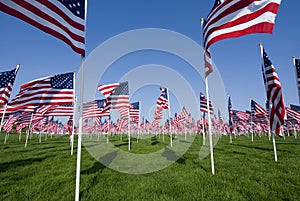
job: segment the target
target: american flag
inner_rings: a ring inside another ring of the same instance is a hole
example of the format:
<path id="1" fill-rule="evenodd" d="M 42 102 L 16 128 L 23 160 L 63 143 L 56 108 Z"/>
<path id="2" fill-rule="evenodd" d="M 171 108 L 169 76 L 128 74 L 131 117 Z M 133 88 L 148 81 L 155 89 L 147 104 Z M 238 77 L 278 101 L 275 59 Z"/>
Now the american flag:
<path id="1" fill-rule="evenodd" d="M 289 108 L 286 108 L 287 116 L 287 121 L 291 122 L 295 124 L 295 123 L 299 124 L 300 122 L 300 114 L 299 112 Z"/>
<path id="2" fill-rule="evenodd" d="M 16 96 L 9 104 L 12 107 L 16 109 L 24 108 L 33 106 L 52 105 L 58 105 L 73 104 L 74 94 L 74 72 L 70 73 L 60 74 L 39 79 L 31 81 L 25 84 L 20 87 L 20 92 Z"/>
<path id="3" fill-rule="evenodd" d="M 128 82 L 126 81 L 127 82 L 122 82 L 115 88 L 111 94 L 107 99 L 108 103 L 110 103 L 110 109 L 116 109 L 120 108 L 125 107 L 129 108 L 129 95 Z"/>
<path id="4" fill-rule="evenodd" d="M 275 19 L 281 0 L 262 0 L 258 1 L 250 0 L 216 0 L 213 7 L 204 23 L 203 30 L 203 42 L 205 49 L 204 58 L 205 56 L 205 62 L 206 76 L 212 72 L 212 66 L 210 53 L 209 49 L 212 44 L 218 41 L 229 38 L 234 38 L 254 33 L 272 33 L 274 27 Z"/>
<path id="5" fill-rule="evenodd" d="M 280 133 L 280 126 L 284 124 L 285 112 L 284 100 L 282 94 L 281 84 L 275 68 L 274 67 L 263 47 L 261 46 L 263 60 L 263 64 L 264 68 L 263 74 L 265 78 L 265 83 L 267 98 L 269 100 L 270 106 L 269 119 L 270 117 L 270 129 L 274 132 L 279 135 Z"/>
<path id="6" fill-rule="evenodd" d="M 101 83 L 98 87 L 98 90 L 105 96 L 106 100 L 120 84 L 121 83 L 114 83 L 112 84 L 103 85 Z"/>
<path id="7" fill-rule="evenodd" d="M 84 0 L 26 0 L 19 1 L 5 0 L 0 1 L 0 11 L 16 17 L 61 40 L 68 44 L 74 51 L 82 55 L 85 55 L 85 14 L 86 1 Z"/>
<path id="8" fill-rule="evenodd" d="M 209 101 L 209 110 L 207 107 L 207 100 L 203 93 L 201 91 L 200 94 L 200 111 L 204 113 L 208 113 L 208 110 L 210 114 L 213 114 L 214 112 L 213 106 L 211 101 Z"/>
<path id="9" fill-rule="evenodd" d="M 298 92 L 299 98 L 300 96 L 300 59 L 294 59 L 296 74 L 297 82 Z"/>
<path id="10" fill-rule="evenodd" d="M 160 88 L 161 92 L 161 94 L 158 98 L 157 101 L 156 105 L 157 103 L 157 107 L 160 107 L 164 109 L 168 109 L 169 108 L 168 103 L 168 89 L 166 88 Z"/>
<path id="11" fill-rule="evenodd" d="M 253 116 L 260 117 L 267 117 L 268 115 L 267 111 L 260 105 L 258 103 L 251 99 L 251 112 Z"/>
<path id="12" fill-rule="evenodd" d="M 16 75 L 18 71 L 19 66 L 16 67 L 16 68 L 10 71 L 8 71 L 0 72 L 0 106 L 2 106 L 8 103 L 12 89 L 16 76 Z"/>
<path id="13" fill-rule="evenodd" d="M 130 104 L 129 112 L 130 118 L 132 122 L 139 122 L 140 114 L 140 106 L 139 102 L 135 102 Z"/>
<path id="14" fill-rule="evenodd" d="M 217 1 L 213 9 L 208 16 L 203 30 L 204 46 L 207 49 L 214 43 L 220 40 L 238 37 L 254 33 L 272 33 L 274 26 L 276 16 L 281 0 L 262 0 L 258 1 L 250 0 L 227 0 L 223 1 Z"/>
<path id="15" fill-rule="evenodd" d="M 15 114 L 9 116 L 9 118 L 4 121 L 3 124 L 3 129 L 7 132 L 9 132 L 7 133 L 11 132 L 13 125 L 16 121 L 17 119 L 21 114 L 21 112 L 18 112 L 14 113 Z"/>
<path id="16" fill-rule="evenodd" d="M 44 114 L 47 116 L 69 116 L 73 115 L 74 111 L 74 106 L 72 105 L 54 105 L 53 107 Z"/>
<path id="17" fill-rule="evenodd" d="M 106 101 L 107 100 L 103 99 L 101 100 L 96 100 L 90 101 L 86 103 L 83 104 L 83 118 L 94 118 L 102 116 L 108 116 L 110 115 L 109 110 L 104 111 L 103 109 Z"/>
<path id="18" fill-rule="evenodd" d="M 293 110 L 300 112 L 300 106 L 296 105 L 290 104 L 290 108 Z"/>
<path id="19" fill-rule="evenodd" d="M 235 110 L 233 110 L 233 121 L 237 122 L 238 121 L 245 121 L 249 120 L 250 114 L 246 112 Z"/>

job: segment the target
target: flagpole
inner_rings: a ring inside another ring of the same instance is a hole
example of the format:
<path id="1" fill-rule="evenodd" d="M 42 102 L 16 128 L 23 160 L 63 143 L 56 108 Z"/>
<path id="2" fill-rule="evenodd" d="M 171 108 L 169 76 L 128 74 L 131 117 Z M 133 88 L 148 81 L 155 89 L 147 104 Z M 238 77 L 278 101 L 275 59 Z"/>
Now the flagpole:
<path id="1" fill-rule="evenodd" d="M 131 149 L 131 140 L 130 136 L 131 138 L 130 133 L 130 120 L 129 107 L 128 108 L 128 122 L 127 120 L 128 126 L 128 151 L 132 150 Z"/>
<path id="2" fill-rule="evenodd" d="M 272 135 L 273 148 L 274 152 L 274 157 L 276 163 L 277 161 L 277 155 L 276 144 L 274 132 L 271 129 L 270 119 L 269 120 L 269 126 L 270 128 L 269 128 Z M 262 59 L 263 59 L 263 46 L 261 42 L 259 45 L 260 47 Z M 270 118 L 270 114 L 273 106 L 269 101 L 269 118 Z M 265 73 L 265 69 L 264 68 L 263 73 Z M 264 64 L 263 65 L 264 67 Z M 266 89 L 267 91 L 267 88 Z"/>
<path id="3" fill-rule="evenodd" d="M 26 135 L 26 139 L 24 147 L 27 148 L 28 139 L 30 131 L 32 120 L 34 112 L 31 114 L 31 117 L 28 129 Z"/>
<path id="4" fill-rule="evenodd" d="M 170 143 L 171 148 L 173 144 L 172 136 L 172 132 L 171 121 L 170 117 L 171 118 L 170 102 L 170 97 L 169 90 L 170 89 L 166 88 L 168 90 L 166 91 L 168 98 L 168 112 L 169 126 Z"/>
<path id="5" fill-rule="evenodd" d="M 212 136 L 211 129 L 211 122 L 210 115 L 209 98 L 209 92 L 208 81 L 208 77 L 205 75 L 206 76 L 205 79 L 206 94 L 207 98 L 207 105 L 208 113 L 207 111 L 208 121 L 208 131 L 210 144 L 211 162 L 212 173 L 214 176 L 215 172 L 214 165 L 213 148 Z M 201 18 L 201 28 L 203 28 L 204 18 Z"/>
<path id="6" fill-rule="evenodd" d="M 141 101 L 139 101 L 139 111 L 138 124 L 138 134 L 137 143 L 138 141 L 138 140 L 141 136 L 140 128 L 141 130 L 140 125 L 140 117 L 141 105 Z"/>
<path id="7" fill-rule="evenodd" d="M 298 77 L 297 70 L 298 72 L 296 65 L 296 61 L 295 56 L 292 56 L 292 59 L 294 64 L 295 70 L 296 81 L 298 92 L 298 96 L 299 102 L 300 104 L 300 95 L 299 84 L 298 83 L 300 80 L 298 81 L 299 78 Z"/>

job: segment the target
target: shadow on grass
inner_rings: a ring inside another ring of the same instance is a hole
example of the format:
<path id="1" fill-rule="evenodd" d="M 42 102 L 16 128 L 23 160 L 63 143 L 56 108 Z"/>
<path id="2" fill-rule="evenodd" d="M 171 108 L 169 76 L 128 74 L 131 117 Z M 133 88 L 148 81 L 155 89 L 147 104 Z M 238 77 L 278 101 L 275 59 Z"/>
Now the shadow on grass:
<path id="1" fill-rule="evenodd" d="M 273 151 L 273 148 L 267 148 L 254 146 L 248 145 L 235 144 L 235 146 L 246 147 L 244 148 L 255 149 L 265 151 Z"/>
<path id="2" fill-rule="evenodd" d="M 116 147 L 127 146 L 128 146 L 128 142 L 125 142 L 123 143 L 113 145 Z"/>
<path id="3" fill-rule="evenodd" d="M 81 172 L 83 174 L 89 175 L 94 173 L 99 172 L 101 173 L 105 168 L 107 168 L 115 158 L 117 156 L 118 150 L 113 152 L 112 152 L 98 159 L 98 161 L 94 162 L 93 166 L 88 169 Z M 106 165 L 103 165 L 104 164 Z"/>
<path id="4" fill-rule="evenodd" d="M 13 169 L 19 167 L 23 167 L 28 165 L 32 165 L 32 164 L 37 162 L 41 162 L 48 158 L 53 157 L 55 157 L 55 155 L 50 155 L 46 157 L 32 158 L 21 160 L 14 161 L 10 162 L 0 163 L 1 171 L 1 172 L 5 172 L 11 169 Z"/>
<path id="5" fill-rule="evenodd" d="M 185 159 L 182 158 L 176 155 L 171 149 L 167 148 L 164 149 L 166 150 L 162 153 L 162 157 L 163 156 L 168 160 L 174 161 L 180 164 L 185 164 Z"/>

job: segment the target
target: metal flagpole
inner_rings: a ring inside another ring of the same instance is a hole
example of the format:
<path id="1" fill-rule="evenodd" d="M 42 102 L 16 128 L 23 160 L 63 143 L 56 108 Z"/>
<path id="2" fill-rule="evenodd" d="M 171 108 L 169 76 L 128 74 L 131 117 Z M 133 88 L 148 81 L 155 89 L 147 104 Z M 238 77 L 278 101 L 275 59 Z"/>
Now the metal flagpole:
<path id="1" fill-rule="evenodd" d="M 131 138 L 130 133 L 130 120 L 129 107 L 128 108 L 128 122 L 127 120 L 128 126 L 128 151 L 132 150 L 131 149 L 131 140 L 130 136 Z"/>
<path id="2" fill-rule="evenodd" d="M 298 94 L 299 102 L 300 104 L 300 94 L 299 85 L 299 81 L 300 81 L 298 77 L 298 73 L 296 72 L 298 72 L 296 64 L 296 60 L 294 56 L 292 56 L 293 61 L 295 69 L 295 73 L 297 86 Z"/>
<path id="3" fill-rule="evenodd" d="M 270 120 L 269 121 L 269 126 L 270 128 L 269 128 L 272 135 L 273 146 L 274 152 L 274 158 L 277 163 L 277 155 L 276 144 L 274 132 L 271 130 L 271 127 Z M 260 45 L 261 55 L 263 60 L 263 47 L 262 43 L 258 44 Z M 270 118 L 270 111 L 271 111 L 273 106 L 270 102 L 269 100 L 269 118 Z M 265 73 L 265 70 L 263 70 L 263 73 Z M 264 64 L 263 65 L 264 67 Z M 266 89 L 267 91 L 267 88 Z"/>
<path id="4" fill-rule="evenodd" d="M 31 116 L 31 117 L 28 129 L 26 135 L 26 139 L 24 147 L 26 148 L 27 147 L 28 139 L 30 131 L 32 120 L 34 113 L 34 111 Z"/>

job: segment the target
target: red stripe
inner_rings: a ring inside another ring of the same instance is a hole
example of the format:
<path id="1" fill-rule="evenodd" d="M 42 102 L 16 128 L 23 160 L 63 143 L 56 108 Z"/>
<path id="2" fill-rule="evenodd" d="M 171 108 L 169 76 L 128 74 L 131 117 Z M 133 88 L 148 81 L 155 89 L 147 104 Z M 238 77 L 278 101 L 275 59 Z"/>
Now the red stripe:
<path id="1" fill-rule="evenodd" d="M 0 10 L 1 10 L 6 13 L 16 17 L 30 24 L 47 33 L 54 36 L 55 37 L 60 39 L 66 43 L 76 52 L 84 56 L 85 54 L 85 50 L 77 47 L 65 36 L 57 31 L 44 26 L 31 19 L 25 15 L 16 10 L 12 9 L 9 7 L 0 2 Z M 82 38 L 79 42 L 84 44 L 85 42 L 85 38 Z"/>

